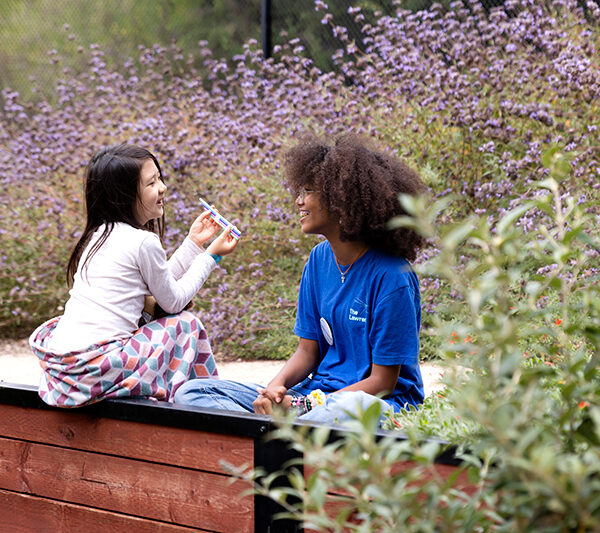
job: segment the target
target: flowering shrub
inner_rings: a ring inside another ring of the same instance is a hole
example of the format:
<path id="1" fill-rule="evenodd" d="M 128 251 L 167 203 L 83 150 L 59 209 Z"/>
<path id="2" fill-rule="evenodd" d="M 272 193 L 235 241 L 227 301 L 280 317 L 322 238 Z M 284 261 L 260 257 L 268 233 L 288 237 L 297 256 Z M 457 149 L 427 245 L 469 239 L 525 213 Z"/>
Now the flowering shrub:
<path id="1" fill-rule="evenodd" d="M 221 264 L 194 302 L 209 332 L 218 355 L 286 358 L 295 341 L 291 332 L 301 269 L 315 240 L 300 233 L 292 200 L 281 186 L 279 163 L 283 150 L 306 128 L 327 135 L 350 130 L 374 137 L 420 170 L 437 199 L 454 190 L 461 198 L 439 213 L 440 223 L 459 219 L 467 213 L 489 214 L 491 218 L 510 209 L 519 198 L 534 196 L 531 184 L 546 173 L 539 160 L 547 144 L 559 145 L 574 170 L 565 187 L 576 197 L 597 198 L 600 166 L 597 143 L 599 75 L 597 58 L 599 6 L 590 0 L 583 11 L 574 0 L 546 2 L 525 0 L 486 12 L 477 4 L 434 5 L 430 10 L 412 13 L 400 9 L 397 17 L 380 17 L 375 24 L 364 24 L 361 43 L 352 42 L 327 12 L 326 3 L 315 1 L 316 14 L 345 45 L 335 56 L 337 72 L 320 72 L 295 40 L 275 49 L 275 58 L 264 60 L 255 42 L 248 42 L 243 53 L 228 60 L 215 58 L 203 44 L 188 58 L 177 46 L 141 48 L 139 62 L 129 61 L 117 70 L 108 67 L 100 48 L 80 49 L 90 68 L 80 76 L 65 69 L 52 102 L 24 103 L 17 93 L 6 88 L 0 113 L 0 163 L 1 173 L 0 256 L 0 332 L 22 335 L 44 319 L 59 313 L 67 295 L 63 272 L 67 257 L 82 225 L 81 180 L 84 164 L 101 145 L 127 141 L 145 145 L 158 155 L 167 177 L 168 190 L 166 248 L 172 252 L 198 211 L 199 194 L 217 205 L 245 234 L 237 252 Z M 444 303 L 455 298 L 457 289 L 435 275 L 423 278 L 424 324 L 423 357 L 434 356 L 440 341 L 428 333 L 434 314 L 444 315 Z M 418 262 L 427 263 L 439 253 L 434 243 L 423 252 Z M 536 227 L 539 215 L 532 213 L 518 222 L 530 230 Z M 61 58 L 56 53 L 50 57 L 58 71 Z M 352 8 L 351 14 L 361 23 L 362 11 Z M 199 57 L 203 61 L 201 74 L 196 68 Z"/>
<path id="2" fill-rule="evenodd" d="M 309 474 L 296 466 L 288 471 L 289 487 L 274 486 L 276 475 L 256 480 L 260 472 L 239 475 L 255 482 L 256 491 L 282 503 L 288 516 L 302 521 L 308 531 L 597 531 L 600 526 L 600 322 L 600 278 L 590 270 L 600 249 L 600 238 L 590 230 L 598 226 L 595 205 L 577 202 L 570 196 L 564 197 L 557 177 L 561 175 L 560 153 L 551 150 L 544 158 L 552 175 L 538 184 L 539 196 L 519 204 L 492 226 L 474 214 L 460 222 L 440 228 L 434 224 L 448 199 L 441 199 L 428 206 L 426 200 L 404 199 L 407 210 L 414 216 L 392 222 L 419 228 L 438 245 L 439 255 L 421 268 L 446 280 L 462 295 L 447 312 L 457 317 L 450 322 L 438 317 L 435 329 L 441 338 L 439 356 L 451 362 L 446 373 L 447 390 L 430 396 L 418 412 L 414 409 L 388 418 L 384 427 L 404 432 L 406 440 L 375 436 L 379 415 L 378 404 L 359 415 L 350 433 L 331 441 L 329 427 L 312 431 L 286 423 L 275 434 L 303 454 L 304 465 L 311 465 Z M 471 483 L 467 487 L 455 484 L 456 478 L 432 475 L 434 459 L 444 450 L 443 440 L 456 446 Z M 534 211 L 546 214 L 532 235 L 517 222 Z M 412 461 L 415 468 L 394 468 L 401 461 Z M 326 500 L 337 502 L 334 510 L 323 505 Z M 538 305 L 542 294 L 548 297 L 544 304 Z"/>
<path id="3" fill-rule="evenodd" d="M 563 186 L 570 178 L 563 154 L 552 148 L 541 159 L 550 176 L 538 184 L 535 198 L 515 207 L 491 227 L 473 217 L 441 232 L 439 256 L 427 266 L 449 281 L 464 298 L 454 306 L 468 309 L 467 317 L 452 324 L 437 323 L 437 333 L 452 340 L 441 347 L 444 355 L 458 361 L 448 378 L 448 387 L 440 408 L 402 416 L 405 428 L 415 436 L 433 433 L 456 439 L 468 448 L 464 455 L 486 487 L 481 503 L 494 508 L 498 516 L 496 522 L 509 530 L 596 531 L 600 524 L 596 502 L 600 492 L 600 348 L 600 279 L 596 268 L 599 249 L 597 202 L 584 202 L 564 193 Z M 425 210 L 413 203 L 409 208 L 418 218 L 412 222 L 435 238 L 431 222 L 442 203 Z M 538 224 L 532 233 L 520 221 L 534 215 Z M 432 421 L 434 429 L 423 430 L 423 418 Z M 460 420 L 460 431 L 451 423 Z"/>

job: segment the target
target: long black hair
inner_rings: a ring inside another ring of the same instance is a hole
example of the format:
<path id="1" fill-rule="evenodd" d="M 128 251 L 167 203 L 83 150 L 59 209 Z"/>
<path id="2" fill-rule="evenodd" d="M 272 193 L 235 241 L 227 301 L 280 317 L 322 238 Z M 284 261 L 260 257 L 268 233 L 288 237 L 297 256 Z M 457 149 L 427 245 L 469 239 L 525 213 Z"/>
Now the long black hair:
<path id="1" fill-rule="evenodd" d="M 104 223 L 105 227 L 101 236 L 87 255 L 85 262 L 88 262 L 109 236 L 116 222 L 126 223 L 136 228 L 149 230 L 156 233 L 162 238 L 164 230 L 164 215 L 159 219 L 153 219 L 142 226 L 136 219 L 134 210 L 137 202 L 141 169 L 146 160 L 152 160 L 158 169 L 162 181 L 163 177 L 157 158 L 147 149 L 132 145 L 122 144 L 104 148 L 94 155 L 86 167 L 85 182 L 86 225 L 82 235 L 72 251 L 66 270 L 67 283 L 71 283 L 77 270 L 82 254 L 94 232 Z"/>

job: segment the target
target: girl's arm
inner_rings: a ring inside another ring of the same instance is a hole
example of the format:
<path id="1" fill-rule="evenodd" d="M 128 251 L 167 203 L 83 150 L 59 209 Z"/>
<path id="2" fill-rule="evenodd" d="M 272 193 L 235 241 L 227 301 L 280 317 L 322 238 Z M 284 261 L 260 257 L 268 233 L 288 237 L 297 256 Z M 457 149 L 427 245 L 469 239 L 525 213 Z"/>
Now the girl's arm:
<path id="1" fill-rule="evenodd" d="M 372 395 L 381 395 L 386 396 L 392 393 L 396 385 L 400 373 L 401 365 L 384 366 L 382 365 L 372 364 L 370 375 L 364 379 L 339 390 L 342 391 L 362 391 Z"/>
<path id="2" fill-rule="evenodd" d="M 317 367 L 320 360 L 320 352 L 318 342 L 314 340 L 300 338 L 297 349 L 277 375 L 272 379 L 265 389 L 259 389 L 259 399 L 264 398 L 272 402 L 279 404 L 283 401 L 288 388 L 302 381 Z"/>
<path id="3" fill-rule="evenodd" d="M 373 364 L 370 375 L 366 378 L 360 381 L 335 392 L 346 391 L 363 391 L 372 395 L 380 395 L 385 396 L 390 394 L 394 390 L 400 371 L 401 365 L 386 366 Z M 273 415 L 273 403 L 279 403 L 285 410 L 289 409 L 292 397 L 286 394 L 287 388 L 276 383 L 277 378 L 285 371 L 285 366 L 280 373 L 271 382 L 265 390 L 259 390 L 259 397 L 253 402 L 255 413 Z"/>
<path id="4" fill-rule="evenodd" d="M 214 236 L 220 227 L 210 216 L 210 212 L 206 211 L 197 217 L 191 226 L 188 235 L 181 245 L 175 251 L 168 260 L 169 267 L 173 276 L 177 280 L 186 272 L 197 255 L 205 252 L 203 246 L 210 238 Z"/>
<path id="5" fill-rule="evenodd" d="M 205 250 L 195 245 L 191 239 L 186 238 L 178 248 L 173 253 L 169 259 L 168 264 L 172 275 L 177 281 L 187 271 L 195 258 L 199 255 L 205 252 Z"/>
<path id="6" fill-rule="evenodd" d="M 154 297 L 162 309 L 168 313 L 179 313 L 198 291 L 216 265 L 215 260 L 208 254 L 225 255 L 232 252 L 238 241 L 229 235 L 227 229 L 208 246 L 207 253 L 200 253 L 192 262 L 189 268 L 179 279 L 175 279 L 166 260 L 165 253 L 160 244 L 157 236 L 150 233 L 140 250 L 139 263 L 142 276 L 148 287 L 149 291 Z"/>

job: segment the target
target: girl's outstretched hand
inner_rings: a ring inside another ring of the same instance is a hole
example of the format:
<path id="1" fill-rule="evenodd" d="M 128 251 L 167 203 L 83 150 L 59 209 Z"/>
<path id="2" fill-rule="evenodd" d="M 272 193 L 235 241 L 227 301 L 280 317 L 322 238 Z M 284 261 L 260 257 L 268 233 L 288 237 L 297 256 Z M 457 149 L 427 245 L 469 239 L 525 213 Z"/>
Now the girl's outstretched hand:
<path id="1" fill-rule="evenodd" d="M 207 249 L 207 252 L 213 254 L 217 255 L 222 256 L 229 254 L 234 250 L 238 243 L 238 240 L 234 238 L 231 234 L 231 230 L 232 226 L 229 226 L 211 243 Z"/>
<path id="2" fill-rule="evenodd" d="M 191 226 L 188 235 L 195 244 L 200 247 L 217 233 L 220 227 L 211 217 L 210 211 L 206 211 L 197 217 Z"/>

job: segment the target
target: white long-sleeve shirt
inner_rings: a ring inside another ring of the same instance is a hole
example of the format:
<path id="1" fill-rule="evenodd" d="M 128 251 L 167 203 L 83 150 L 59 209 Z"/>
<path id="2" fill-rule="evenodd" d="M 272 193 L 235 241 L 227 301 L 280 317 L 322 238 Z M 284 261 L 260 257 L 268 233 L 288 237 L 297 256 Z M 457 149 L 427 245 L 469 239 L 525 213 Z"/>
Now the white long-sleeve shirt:
<path id="1" fill-rule="evenodd" d="M 196 294 L 216 265 L 215 260 L 196 245 L 187 237 L 168 261 L 157 235 L 151 232 L 134 228 L 126 223 L 116 223 L 107 239 L 82 269 L 86 257 L 104 229 L 103 225 L 95 232 L 82 255 L 64 312 L 49 341 L 48 348 L 61 352 L 80 350 L 105 340 L 129 338 L 137 329 L 146 296 L 152 295 L 166 312 L 179 312 Z"/>

